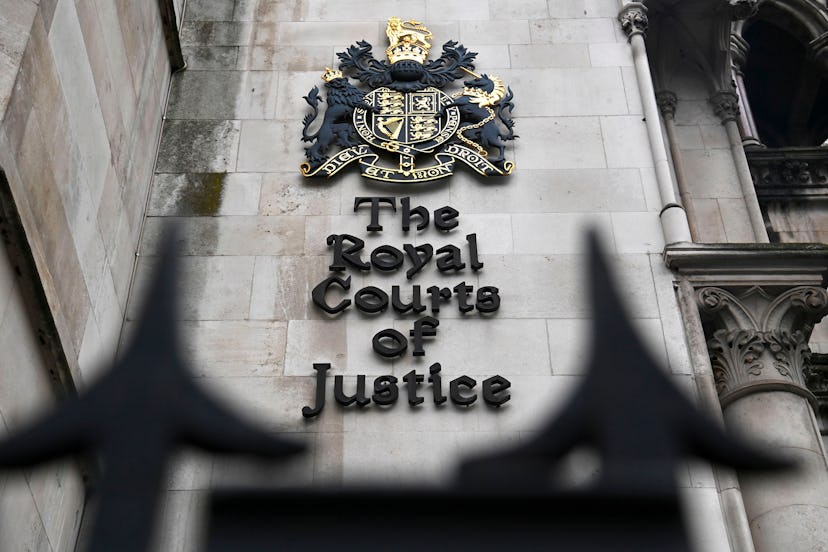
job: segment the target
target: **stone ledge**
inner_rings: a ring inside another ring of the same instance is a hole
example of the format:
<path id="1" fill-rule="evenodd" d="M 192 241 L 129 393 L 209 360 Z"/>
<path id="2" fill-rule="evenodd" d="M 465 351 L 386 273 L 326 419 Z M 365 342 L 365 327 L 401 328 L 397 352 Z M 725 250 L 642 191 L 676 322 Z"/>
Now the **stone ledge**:
<path id="1" fill-rule="evenodd" d="M 663 257 L 666 266 L 695 285 L 740 286 L 794 286 L 807 285 L 825 287 L 828 282 L 828 245 L 812 243 L 770 244 L 694 244 L 682 243 L 665 246 Z"/>

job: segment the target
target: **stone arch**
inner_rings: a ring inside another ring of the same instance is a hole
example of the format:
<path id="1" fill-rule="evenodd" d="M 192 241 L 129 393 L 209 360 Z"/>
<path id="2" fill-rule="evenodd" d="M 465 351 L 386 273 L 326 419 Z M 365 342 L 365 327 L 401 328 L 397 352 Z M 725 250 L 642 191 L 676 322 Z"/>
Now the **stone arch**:
<path id="1" fill-rule="evenodd" d="M 735 28 L 736 34 L 740 35 L 747 47 L 747 53 L 742 66 L 748 102 L 761 142 L 770 147 L 814 147 L 825 143 L 828 138 L 828 113 L 824 108 L 828 99 L 828 10 L 809 0 L 766 0 L 761 5 L 756 15 Z"/>

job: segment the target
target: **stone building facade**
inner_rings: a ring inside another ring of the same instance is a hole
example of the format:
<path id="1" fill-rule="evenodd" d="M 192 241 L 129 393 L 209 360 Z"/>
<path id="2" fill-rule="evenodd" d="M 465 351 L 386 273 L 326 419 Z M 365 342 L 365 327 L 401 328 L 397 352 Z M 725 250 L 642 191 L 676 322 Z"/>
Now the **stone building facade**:
<path id="1" fill-rule="evenodd" d="M 0 157 L 4 247 L 0 260 L 0 415 L 3 434 L 13 432 L 69 395 L 85 392 L 128 340 L 170 223 L 177 223 L 185 278 L 180 287 L 180 315 L 195 380 L 223 401 L 273 434 L 297 437 L 310 447 L 302 458 L 275 465 L 184 450 L 169 476 L 154 546 L 162 550 L 196 550 L 202 542 L 202 520 L 209 489 L 230 485 L 281 486 L 445 481 L 463 456 L 527 440 L 580 380 L 588 352 L 589 301 L 584 292 L 586 227 L 594 228 L 608 250 L 634 326 L 678 387 L 726 426 L 799 460 L 796 475 L 747 477 L 691 460 L 676 472 L 695 550 L 817 550 L 828 545 L 828 467 L 821 435 L 821 413 L 828 396 L 828 328 L 819 322 L 827 312 L 828 202 L 828 12 L 824 0 L 700 0 L 696 2 L 599 0 L 388 0 L 189 0 L 146 2 L 83 0 L 0 0 Z M 477 54 L 475 71 L 500 77 L 513 90 L 516 139 L 505 152 L 516 168 L 508 177 L 482 177 L 459 167 L 451 178 L 414 184 L 376 183 L 348 169 L 329 179 L 304 178 L 297 167 L 305 158 L 301 136 L 308 92 L 348 46 L 364 38 L 380 57 L 387 43 L 386 22 L 392 15 L 423 22 L 434 37 L 433 59 L 444 42 L 455 39 Z M 366 252 L 382 245 L 455 245 L 466 253 L 467 234 L 476 234 L 481 269 L 443 272 L 431 264 L 409 280 L 399 271 L 353 271 L 349 299 L 359 288 L 423 287 L 496 286 L 502 303 L 494 315 L 460 312 L 454 299 L 440 307 L 437 335 L 425 342 L 426 355 L 384 359 L 372 349 L 372 336 L 391 327 L 407 337 L 417 316 L 389 311 L 370 317 L 353 308 L 329 317 L 311 301 L 311 291 L 332 272 L 328 236 L 344 234 L 364 239 Z M 0 537 L 3 549 L 71 550 L 88 529 L 86 479 L 95 480 L 95 466 L 78 459 L 0 475 Z M 425 403 L 410 408 L 403 396 L 391 408 L 338 406 L 328 388 L 328 405 L 316 418 L 302 417 L 302 407 L 314 404 L 315 364 L 328 363 L 350 393 L 360 376 L 423 374 L 436 361 L 448 380 L 465 374 L 479 382 L 497 374 L 511 381 L 511 400 L 501 408 Z M 450 205 L 460 213 L 454 230 L 402 230 L 402 197 L 431 211 Z M 599 469 L 586 452 L 565 459 L 556 478 L 564 485 L 582 484 Z M 398 210 L 380 209 L 381 232 L 369 231 L 369 208 L 354 209 L 355 197 L 395 196 Z"/>

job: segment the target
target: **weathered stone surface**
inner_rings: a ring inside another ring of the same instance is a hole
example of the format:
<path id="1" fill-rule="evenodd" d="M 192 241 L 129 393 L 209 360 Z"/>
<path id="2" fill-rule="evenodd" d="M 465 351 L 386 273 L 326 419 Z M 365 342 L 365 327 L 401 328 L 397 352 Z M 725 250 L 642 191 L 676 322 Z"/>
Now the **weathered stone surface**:
<path id="1" fill-rule="evenodd" d="M 742 198 L 739 187 L 732 155 L 729 150 L 691 150 L 683 153 L 685 176 L 688 183 L 688 191 L 691 197 L 698 198 Z"/>
<path id="2" fill-rule="evenodd" d="M 613 168 L 648 167 L 653 165 L 653 155 L 648 142 L 645 124 L 639 116 L 614 116 L 612 117 L 601 117 L 601 127 L 608 167 Z"/>
<path id="3" fill-rule="evenodd" d="M 532 69 L 514 69 L 505 77 L 521 102 L 519 117 L 556 116 L 624 115 L 628 113 L 621 74 L 619 68 L 597 67 L 565 67 L 561 68 L 553 67 L 540 72 Z"/>
<path id="4" fill-rule="evenodd" d="M 606 167 L 606 159 L 599 119 L 595 117 L 537 117 L 519 119 L 517 123 L 520 127 L 522 135 L 527 140 L 516 152 L 516 164 L 524 169 L 544 169 L 549 167 L 549 161 L 554 158 L 554 167 L 561 169 L 590 169 Z"/>
<path id="5" fill-rule="evenodd" d="M 187 45 L 181 47 L 188 69 L 193 71 L 200 70 L 231 70 L 237 68 L 237 61 L 240 51 L 238 46 L 201 46 Z"/>
<path id="6" fill-rule="evenodd" d="M 265 255 L 272 256 L 298 254 L 302 252 L 304 240 L 304 221 L 298 217 L 289 217 L 234 216 L 230 217 L 187 217 L 177 218 L 163 217 L 159 218 L 153 217 L 147 218 L 144 237 L 141 249 L 141 255 L 156 255 L 172 224 L 176 224 L 179 234 L 180 255 L 213 256 L 246 256 Z"/>
<path id="7" fill-rule="evenodd" d="M 237 68 L 243 70 L 269 70 L 292 71 L 318 71 L 320 67 L 329 66 L 332 62 L 334 49 L 330 46 L 320 45 L 290 45 L 284 44 L 278 45 L 270 44 L 247 47 L 241 47 L 238 54 Z"/>
<path id="8" fill-rule="evenodd" d="M 610 215 L 606 213 L 555 213 L 553 214 L 512 214 L 512 223 L 514 234 L 515 253 L 539 255 L 554 254 L 573 254 L 582 252 L 584 247 L 584 236 L 588 230 L 598 230 L 608 250 L 615 250 Z"/>
<path id="9" fill-rule="evenodd" d="M 459 25 L 459 40 L 464 43 L 475 44 L 526 44 L 530 43 L 529 22 L 524 20 L 515 21 L 462 21 Z"/>
<path id="10" fill-rule="evenodd" d="M 598 17 L 609 18 L 613 18 L 617 16 L 619 8 L 618 3 L 614 0 L 548 0 L 548 4 L 549 14 L 551 18 L 594 18 Z"/>
<path id="11" fill-rule="evenodd" d="M 254 215 L 259 214 L 262 175 L 254 173 L 181 173 L 177 174 L 158 174 L 154 179 L 147 216 L 204 216 L 227 215 Z"/>
<path id="12" fill-rule="evenodd" d="M 249 42 L 253 26 L 250 22 L 222 21 L 187 21 L 180 29 L 180 39 L 182 44 L 205 45 L 246 46 Z"/>
<path id="13" fill-rule="evenodd" d="M 693 550 L 730 550 L 727 529 L 720 508 L 720 499 L 715 489 L 694 489 L 682 489 L 679 495 L 685 512 L 685 518 L 688 528 L 690 542 Z"/>
<path id="14" fill-rule="evenodd" d="M 212 320 L 208 321 L 190 321 L 182 324 L 182 339 L 185 345 L 185 353 L 189 355 L 191 369 L 194 375 L 209 377 L 240 377 L 281 375 L 284 363 L 287 327 L 284 322 L 242 320 L 238 321 L 226 320 Z"/>
<path id="15" fill-rule="evenodd" d="M 344 0 L 334 3 L 323 0 L 310 0 L 302 3 L 306 6 L 306 11 L 301 18 L 302 21 L 365 21 L 374 18 L 380 21 L 384 27 L 386 14 L 400 14 L 400 17 L 422 21 L 426 19 L 425 0 L 392 0 L 382 3 L 382 13 L 378 13 L 377 4 L 371 0 Z"/>
<path id="16" fill-rule="evenodd" d="M 658 213 L 652 212 L 635 213 L 623 212 L 615 212 L 611 214 L 613 234 L 618 253 L 660 253 L 665 246 Z"/>
<path id="17" fill-rule="evenodd" d="M 237 170 L 251 172 L 262 172 L 285 171 L 298 166 L 297 162 L 304 160 L 304 155 L 300 139 L 301 133 L 301 128 L 294 124 L 276 120 L 251 120 L 241 121 Z"/>
<path id="18" fill-rule="evenodd" d="M 186 71 L 175 75 L 171 83 L 170 96 L 171 103 L 167 113 L 168 119 L 233 119 L 236 112 L 237 102 L 242 90 L 242 80 L 244 73 L 237 71 Z"/>
<path id="19" fill-rule="evenodd" d="M 289 172 L 271 173 L 264 176 L 262 184 L 260 214 L 265 215 L 331 215 L 338 214 L 340 209 L 340 190 L 334 183 L 321 182 L 312 186 L 306 185 L 301 175 L 296 171 Z"/>
<path id="20" fill-rule="evenodd" d="M 489 14 L 491 19 L 496 20 L 545 19 L 549 16 L 546 0 L 526 0 L 522 2 L 511 2 L 508 0 L 491 0 L 489 3 Z"/>
<path id="21" fill-rule="evenodd" d="M 532 44 L 522 45 L 518 44 L 510 46 L 511 67 L 516 68 L 579 67 L 589 66 L 589 53 L 587 47 L 581 44 Z"/>
<path id="22" fill-rule="evenodd" d="M 230 21 L 233 19 L 234 3 L 224 0 L 203 0 L 199 2 L 194 2 L 188 6 L 184 17 L 186 21 Z"/>
<path id="23" fill-rule="evenodd" d="M 506 180 L 487 183 L 484 189 L 472 182 L 467 185 L 453 187 L 451 191 L 451 201 L 463 206 L 461 211 L 474 213 L 479 212 L 495 213 L 502 211 L 515 213 L 530 212 L 551 212 L 605 211 L 611 208 L 627 211 L 636 211 L 645 207 L 640 171 L 632 169 L 556 169 L 552 170 L 519 170 Z"/>
<path id="24" fill-rule="evenodd" d="M 824 547 L 828 541 L 828 536 L 821 521 L 826 514 L 825 508 L 806 505 L 795 505 L 788 508 L 771 512 L 759 518 L 751 523 L 751 528 L 757 541 L 768 550 L 781 547 L 794 551 L 800 551 L 817 550 Z M 805 524 L 810 530 L 806 533 L 792 530 L 800 524 Z"/>
<path id="25" fill-rule="evenodd" d="M 156 167 L 156 172 L 226 172 L 235 168 L 240 129 L 240 124 L 236 121 L 204 121 L 188 120 L 178 121 L 170 120 L 165 124 L 160 147 L 160 152 Z"/>
<path id="26" fill-rule="evenodd" d="M 261 256 L 256 258 L 250 302 L 250 317 L 254 319 L 275 320 L 290 320 L 316 318 L 323 315 L 310 301 L 311 290 L 328 275 L 327 266 L 331 259 L 322 257 L 272 256 Z"/>
<path id="27" fill-rule="evenodd" d="M 278 29 L 276 35 L 276 39 L 279 44 L 302 45 L 328 45 L 336 43 L 348 44 L 356 40 L 354 37 L 360 37 L 377 42 L 381 35 L 379 22 L 315 22 L 311 23 L 286 21 L 278 23 Z M 384 27 L 381 33 L 384 34 Z"/>
<path id="28" fill-rule="evenodd" d="M 249 318 L 249 300 L 253 273 L 254 257 L 234 256 L 201 257 L 191 256 L 181 258 L 180 262 L 182 275 L 178 288 L 180 318 L 184 320 L 236 320 Z M 135 279 L 135 290 L 131 298 L 127 319 L 135 320 L 153 271 L 159 260 L 155 257 L 141 257 L 138 262 Z"/>
<path id="29" fill-rule="evenodd" d="M 589 56 L 592 67 L 601 67 L 605 66 L 614 67 L 631 67 L 633 64 L 632 51 L 628 44 L 615 42 L 617 43 L 601 43 L 589 45 Z"/>
<path id="30" fill-rule="evenodd" d="M 539 43 L 597 43 L 616 42 L 616 36 L 614 30 L 615 23 L 614 18 L 599 18 L 594 19 L 556 19 L 532 21 L 530 26 L 532 42 Z"/>
<path id="31" fill-rule="evenodd" d="M 502 304 L 498 316 L 518 317 L 581 318 L 589 315 L 589 305 L 582 288 L 585 259 L 580 255 L 515 255 L 511 256 L 486 256 L 482 259 L 486 264 L 486 281 L 510 283 L 501 290 Z M 658 318 L 658 312 L 648 258 L 643 255 L 625 255 L 614 258 L 618 285 L 624 287 L 630 313 L 633 317 L 648 318 Z M 526 293 L 526 289 L 535 289 L 536 284 L 544 287 L 535 293 Z"/>

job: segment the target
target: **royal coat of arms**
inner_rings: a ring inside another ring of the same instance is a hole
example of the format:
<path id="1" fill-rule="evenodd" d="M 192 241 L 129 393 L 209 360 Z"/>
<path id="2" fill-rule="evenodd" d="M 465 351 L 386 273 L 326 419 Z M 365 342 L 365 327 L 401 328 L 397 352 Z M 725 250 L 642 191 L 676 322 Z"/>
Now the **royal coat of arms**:
<path id="1" fill-rule="evenodd" d="M 428 60 L 432 34 L 420 22 L 391 17 L 385 30 L 390 44 L 386 50 L 387 61 L 374 59 L 371 44 L 361 40 L 339 54 L 340 70 L 327 69 L 322 77 L 327 89 L 327 107 L 315 133 L 311 131 L 319 115 L 320 93 L 315 85 L 304 98 L 313 110 L 304 118 L 302 141 L 312 143 L 306 149 L 307 161 L 299 165 L 303 176 L 332 176 L 351 163 L 358 161 L 363 177 L 392 182 L 419 182 L 435 180 L 451 175 L 456 161 L 461 161 L 483 176 L 508 175 L 514 170 L 514 163 L 505 159 L 506 143 L 518 137 L 513 133 L 512 92 L 499 77 L 475 74 L 473 62 L 477 54 L 454 41 L 445 42 L 440 59 Z M 444 87 L 466 76 L 463 89 L 450 94 L 443 91 Z M 371 90 L 366 92 L 350 83 L 345 73 L 351 74 Z M 331 154 L 333 147 L 345 148 Z"/>

